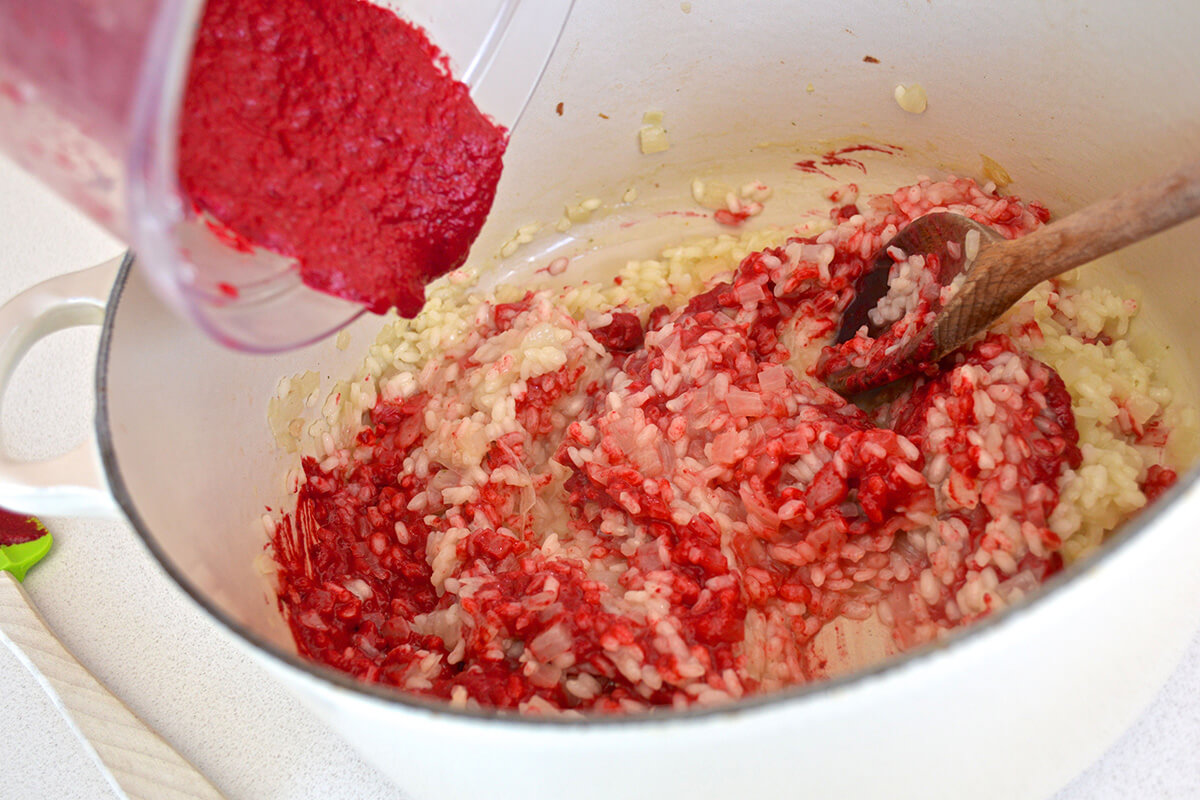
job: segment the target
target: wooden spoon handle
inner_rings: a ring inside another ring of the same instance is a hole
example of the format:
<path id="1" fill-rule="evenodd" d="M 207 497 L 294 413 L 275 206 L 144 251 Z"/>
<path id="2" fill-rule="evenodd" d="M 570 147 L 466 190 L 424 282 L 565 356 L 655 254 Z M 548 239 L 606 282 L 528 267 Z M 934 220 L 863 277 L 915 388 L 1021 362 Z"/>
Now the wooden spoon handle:
<path id="1" fill-rule="evenodd" d="M 1200 215 L 1200 162 L 1195 162 L 1162 177 L 1127 190 L 1071 214 L 1024 237 L 1001 245 L 1006 258 L 1028 267 L 1028 288 L 1071 269 Z"/>
<path id="2" fill-rule="evenodd" d="M 948 354 L 1000 316 L 1038 283 L 1192 218 L 1200 214 L 1200 161 L 1150 182 L 1134 187 L 1083 209 L 1023 237 L 984 245 L 958 293 L 945 306 L 930 331 L 937 359 Z"/>

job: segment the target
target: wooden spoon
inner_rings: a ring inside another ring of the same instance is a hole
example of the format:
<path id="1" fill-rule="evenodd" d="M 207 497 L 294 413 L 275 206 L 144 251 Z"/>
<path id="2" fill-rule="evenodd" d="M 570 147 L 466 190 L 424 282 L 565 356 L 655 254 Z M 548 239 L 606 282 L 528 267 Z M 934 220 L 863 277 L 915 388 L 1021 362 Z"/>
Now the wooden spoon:
<path id="1" fill-rule="evenodd" d="M 884 331 L 871 325 L 866 314 L 888 293 L 888 269 L 894 260 L 885 251 L 894 244 L 909 254 L 938 254 L 944 266 L 936 278 L 945 287 L 965 270 L 967 274 L 959 289 L 937 313 L 932 321 L 891 353 L 862 367 L 848 367 L 831 373 L 825 381 L 838 392 L 849 395 L 876 388 L 943 358 L 988 326 L 1038 283 L 1200 215 L 1200 161 L 1150 182 L 1128 189 L 1015 240 L 1007 240 L 991 229 L 961 215 L 946 213 L 930 214 L 913 221 L 887 244 L 859 285 L 859 294 L 845 312 L 837 340 L 844 343 L 865 324 L 872 339 Z M 968 264 L 962 255 L 968 231 L 977 230 L 981 233 L 978 251 Z"/>

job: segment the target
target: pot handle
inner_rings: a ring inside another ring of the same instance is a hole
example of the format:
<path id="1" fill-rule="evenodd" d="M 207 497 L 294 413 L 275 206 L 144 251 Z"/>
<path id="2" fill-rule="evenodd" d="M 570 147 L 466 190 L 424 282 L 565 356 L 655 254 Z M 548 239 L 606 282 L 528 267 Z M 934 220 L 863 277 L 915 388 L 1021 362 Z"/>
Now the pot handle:
<path id="1" fill-rule="evenodd" d="M 0 307 L 0 404 L 7 392 L 16 366 L 37 341 L 57 331 L 85 325 L 101 325 L 104 319 L 108 296 L 119 270 L 132 255 L 127 253 L 95 267 L 49 279 L 22 292 Z M 105 480 L 95 437 L 91 437 L 65 453 L 45 460 L 33 461 L 15 460 L 0 443 L 0 506 L 22 513 L 47 515 L 117 516 L 118 512 Z"/>

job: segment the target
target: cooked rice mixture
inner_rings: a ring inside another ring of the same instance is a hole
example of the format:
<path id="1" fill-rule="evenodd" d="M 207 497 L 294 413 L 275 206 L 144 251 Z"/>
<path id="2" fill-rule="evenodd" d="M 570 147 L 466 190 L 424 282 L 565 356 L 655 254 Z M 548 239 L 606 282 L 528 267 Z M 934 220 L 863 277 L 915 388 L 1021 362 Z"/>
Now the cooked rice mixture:
<path id="1" fill-rule="evenodd" d="M 501 707 L 534 713 L 623 712 L 718 703 L 820 678 L 811 649 L 826 626 L 863 621 L 889 626 L 894 650 L 913 647 L 1011 604 L 1092 547 L 1176 479 L 1167 459 L 1172 393 L 1124 339 L 1138 306 L 1104 289 L 1045 283 L 970 347 L 869 413 L 852 405 L 811 376 L 873 254 L 910 220 L 935 209 L 962 213 L 1015 238 L 1045 222 L 1045 209 L 952 177 L 862 199 L 846 190 L 823 232 L 803 239 L 778 231 L 737 232 L 667 250 L 656 260 L 630 263 L 612 283 L 535 291 L 505 286 L 489 297 L 475 292 L 473 274 L 459 270 L 434 289 L 418 318 L 391 322 L 371 348 L 360 375 L 337 385 L 314 425 L 292 419 L 316 386 L 315 373 L 285 381 L 272 405 L 280 444 L 313 452 L 288 476 L 296 496 L 295 513 L 267 518 L 280 605 L 301 654 L 360 678 L 447 700 L 456 707 Z"/>

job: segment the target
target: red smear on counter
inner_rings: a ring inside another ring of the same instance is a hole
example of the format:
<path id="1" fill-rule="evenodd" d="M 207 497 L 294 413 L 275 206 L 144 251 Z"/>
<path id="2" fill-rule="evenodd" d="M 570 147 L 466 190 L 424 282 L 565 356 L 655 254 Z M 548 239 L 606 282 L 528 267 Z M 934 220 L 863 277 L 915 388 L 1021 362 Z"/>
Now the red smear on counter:
<path id="1" fill-rule="evenodd" d="M 361 303 L 379 314 L 394 306 L 404 315 L 414 315 L 424 302 L 424 283 L 462 264 L 491 206 L 506 144 L 506 133 L 475 108 L 466 86 L 450 77 L 445 58 L 423 32 L 385 9 L 356 0 L 208 0 L 198 34 L 181 117 L 179 180 L 193 204 L 251 243 L 297 259 L 303 282 L 316 289 Z"/>
<path id="2" fill-rule="evenodd" d="M 20 544 L 38 539 L 47 532 L 36 517 L 0 509 L 0 546 Z"/>

